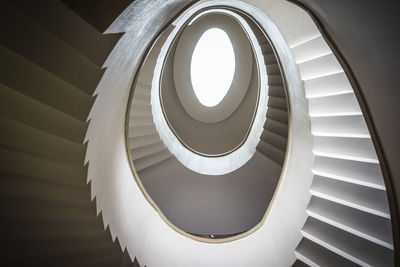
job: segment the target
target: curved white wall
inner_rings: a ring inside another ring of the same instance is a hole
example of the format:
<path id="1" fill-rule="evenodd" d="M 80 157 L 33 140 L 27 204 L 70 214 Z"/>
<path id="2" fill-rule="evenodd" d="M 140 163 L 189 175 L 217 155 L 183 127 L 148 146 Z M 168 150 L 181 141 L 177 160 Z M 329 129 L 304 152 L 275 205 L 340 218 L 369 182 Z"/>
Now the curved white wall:
<path id="1" fill-rule="evenodd" d="M 294 39 L 285 33 L 286 41 L 268 14 L 285 7 L 285 13 L 301 21 L 312 21 L 305 13 L 298 8 L 283 1 L 266 1 L 260 5 L 267 14 L 258 9 L 239 1 L 213 1 L 198 5 L 188 13 L 207 6 L 218 5 L 236 6 L 250 13 L 263 27 L 269 35 L 281 60 L 283 71 L 287 77 L 291 115 L 289 124 L 291 128 L 286 165 L 274 199 L 268 211 L 268 215 L 258 230 L 240 239 L 226 243 L 213 244 L 196 241 L 181 234 L 169 226 L 152 207 L 140 190 L 133 177 L 126 152 L 124 130 L 127 101 L 134 74 L 139 66 L 139 60 L 143 55 L 144 49 L 155 34 L 186 1 L 136 1 L 114 22 L 107 32 L 126 32 L 115 48 L 105 64 L 107 69 L 96 91 L 97 98 L 89 116 L 90 122 L 86 138 L 88 145 L 86 159 L 89 163 L 88 172 L 88 179 L 92 181 L 92 196 L 96 198 L 98 212 L 102 211 L 105 226 L 109 225 L 113 237 L 118 237 L 122 246 L 127 248 L 131 257 L 136 256 L 142 265 L 151 266 L 289 266 L 295 261 L 294 250 L 301 237 L 300 230 L 306 218 L 305 210 L 309 199 L 309 187 L 312 179 L 311 170 L 312 161 L 310 125 L 304 91 L 299 72 L 287 44 L 292 44 Z"/>

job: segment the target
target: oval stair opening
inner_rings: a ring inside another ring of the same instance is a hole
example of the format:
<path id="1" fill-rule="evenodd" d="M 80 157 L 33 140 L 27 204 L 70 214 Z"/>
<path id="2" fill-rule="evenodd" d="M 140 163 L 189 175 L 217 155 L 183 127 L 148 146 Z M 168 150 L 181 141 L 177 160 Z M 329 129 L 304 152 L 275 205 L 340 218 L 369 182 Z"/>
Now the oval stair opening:
<path id="1" fill-rule="evenodd" d="M 201 104 L 208 107 L 212 107 L 218 105 L 229 91 L 232 83 L 235 71 L 235 56 L 232 44 L 230 38 L 224 30 L 217 28 L 212 28 L 205 31 L 200 38 L 194 49 L 191 61 L 190 73 L 192 85 L 196 96 Z"/>

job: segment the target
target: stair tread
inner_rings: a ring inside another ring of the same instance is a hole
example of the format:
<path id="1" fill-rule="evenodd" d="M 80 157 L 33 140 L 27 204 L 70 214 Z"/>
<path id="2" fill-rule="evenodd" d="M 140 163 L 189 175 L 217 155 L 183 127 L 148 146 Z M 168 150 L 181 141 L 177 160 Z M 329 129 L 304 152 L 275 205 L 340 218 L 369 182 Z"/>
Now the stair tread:
<path id="1" fill-rule="evenodd" d="M 329 53 L 332 53 L 329 47 L 324 40 L 325 39 L 321 36 L 317 36 L 319 37 L 315 38 L 293 48 L 292 47 L 292 52 L 296 63 L 305 62 L 313 59 L 319 56 L 325 55 Z"/>
<path id="2" fill-rule="evenodd" d="M 348 93 L 346 94 L 342 94 L 338 95 L 315 98 L 309 99 L 309 113 L 311 117 L 317 117 L 340 116 L 347 116 L 362 115 L 362 113 L 355 95 L 352 93 Z"/>
<path id="3" fill-rule="evenodd" d="M 283 85 L 270 85 L 268 91 L 268 95 L 271 96 L 277 97 L 284 98 L 286 99 L 286 95 L 285 90 Z"/>
<path id="4" fill-rule="evenodd" d="M 316 197 L 313 196 L 307 209 L 308 215 L 316 219 L 332 225 L 343 230 L 375 243 L 393 250 L 393 244 L 390 220 L 347 207 L 327 200 Z"/>
<path id="5" fill-rule="evenodd" d="M 279 74 L 280 76 L 280 70 L 279 66 L 277 62 L 273 63 L 271 63 L 266 65 L 267 73 L 269 75 L 275 74 Z"/>
<path id="6" fill-rule="evenodd" d="M 137 115 L 131 115 L 129 119 L 129 125 L 132 126 L 137 126 L 152 125 L 154 124 L 152 115 L 151 114 L 145 115 L 141 115 L 135 114 Z"/>
<path id="7" fill-rule="evenodd" d="M 160 142 L 150 144 L 134 149 L 132 149 L 130 150 L 132 155 L 133 160 L 136 160 L 150 155 L 163 150 L 165 149 L 164 143 L 162 141 L 158 141 Z"/>
<path id="8" fill-rule="evenodd" d="M 56 216 L 79 217 L 96 216 L 95 206 L 93 202 L 89 204 L 82 203 L 78 203 L 71 205 L 71 203 L 50 202 L 46 200 L 40 199 L 35 199 L 33 202 L 32 199 L 22 198 L 17 198 L 6 196 L 0 195 L 0 200 L 3 201 L 0 205 L 2 211 L 2 215 L 8 217 L 20 217 L 24 216 L 31 217 Z"/>
<path id="9" fill-rule="evenodd" d="M 135 125 L 129 126 L 129 131 L 128 129 L 129 137 L 129 138 L 133 138 L 142 136 L 151 135 L 157 133 L 157 130 L 155 125 L 153 124 L 149 124 L 151 125 Z"/>
<path id="10" fill-rule="evenodd" d="M 326 157 L 322 157 L 316 156 L 314 163 L 313 169 L 313 173 L 317 175 L 327 177 L 361 185 L 378 189 L 382 190 L 386 190 L 384 182 L 382 173 L 378 164 L 372 163 L 363 162 L 346 160 Z"/>
<path id="11" fill-rule="evenodd" d="M 274 108 L 279 109 L 285 111 L 287 111 L 287 105 L 286 98 L 282 98 L 278 97 L 270 96 L 268 100 L 268 107 L 270 108 Z"/>
<path id="12" fill-rule="evenodd" d="M 261 136 L 261 139 L 274 146 L 282 151 L 286 151 L 287 142 L 287 138 L 273 132 L 265 128 Z"/>
<path id="13" fill-rule="evenodd" d="M 326 76 L 330 75 L 334 73 L 343 72 L 343 70 L 341 66 L 334 55 L 335 54 L 329 54 L 322 56 L 309 61 L 303 62 L 298 64 L 302 80 L 306 81 L 308 80 Z"/>
<path id="14" fill-rule="evenodd" d="M 271 107 L 268 107 L 267 114 L 267 120 L 270 119 L 272 119 L 279 122 L 286 124 L 288 123 L 288 114 L 287 110 L 282 110 Z"/>
<path id="15" fill-rule="evenodd" d="M 44 104 L 28 96 L 22 94 L 0 83 L 0 98 L 5 99 L 0 107 L 0 116 L 2 116 L 17 121 L 34 128 L 43 130 L 54 135 L 62 137 L 74 142 L 82 142 L 86 131 L 86 124 L 79 120 L 50 106 Z M 41 116 L 36 115 L 41 113 Z"/>
<path id="16" fill-rule="evenodd" d="M 158 142 L 161 140 L 157 132 L 149 135 L 133 137 L 129 138 L 129 147 L 130 149 L 134 149 L 151 144 L 157 142 Z"/>
<path id="17" fill-rule="evenodd" d="M 51 134 L 25 125 L 18 122 L 0 117 L 0 128 L 2 128 L 2 134 L 0 137 L 0 145 L 3 145 L 11 147 L 31 153 L 53 160 L 64 162 L 67 164 L 72 164 L 78 166 L 84 166 L 85 147 L 82 144 L 70 141 Z"/>
<path id="18" fill-rule="evenodd" d="M 261 36 L 261 39 L 260 37 L 259 42 L 261 49 L 263 53 L 264 54 L 268 54 L 273 53 L 272 47 L 271 46 L 265 36 Z"/>
<path id="19" fill-rule="evenodd" d="M 46 1 L 45 4 L 38 5 L 37 3 L 30 1 L 14 1 L 9 3 L 41 27 L 76 50 L 98 66 L 101 67 L 105 60 L 116 43 L 120 38 L 122 34 L 104 34 L 93 27 L 72 10 L 66 6 L 62 1 Z M 62 19 L 54 19 L 56 18 L 64 18 Z"/>
<path id="20" fill-rule="evenodd" d="M 281 166 L 282 166 L 285 158 L 285 152 L 269 143 L 263 140 L 260 140 L 260 141 L 256 148 L 260 153 L 276 163 Z"/>
<path id="21" fill-rule="evenodd" d="M 92 97 L 88 94 L 76 88 L 36 65 L 30 62 L 1 45 L 0 46 L 0 56 L 2 59 L 0 62 L 0 68 L 3 70 L 0 73 L 0 80 L 4 85 L 45 104 L 72 116 L 84 122 L 85 122 L 93 101 Z M 24 73 L 24 79 L 20 79 L 20 73 Z"/>
<path id="22" fill-rule="evenodd" d="M 318 78 L 305 81 L 305 89 L 307 98 L 315 98 L 324 97 L 352 93 L 353 90 L 344 72 L 340 72 L 342 73 L 337 73 L 330 75 Z"/>
<path id="23" fill-rule="evenodd" d="M 329 267 L 346 266 L 358 266 L 358 265 L 321 246 L 307 239 L 303 238 L 297 247 L 295 251 L 296 257 L 309 266 L 325 266 Z"/>
<path id="24" fill-rule="evenodd" d="M 271 118 L 267 118 L 267 119 L 264 125 L 264 129 L 268 130 L 285 138 L 287 138 L 288 134 L 288 127 L 287 123 L 283 123 L 279 121 L 277 121 Z"/>
<path id="25" fill-rule="evenodd" d="M 394 259 L 392 251 L 386 248 L 382 247 L 341 230 L 319 221 L 311 218 L 309 218 L 304 226 L 302 230 L 303 236 L 320 245 L 336 253 L 357 264 L 365 266 L 394 266 L 393 258 Z"/>
<path id="26" fill-rule="evenodd" d="M 172 156 L 168 150 L 169 149 L 164 149 L 162 150 L 157 152 L 153 154 L 141 158 L 134 161 L 134 165 L 137 172 L 139 172 L 151 166 L 155 165 L 168 159 Z"/>
<path id="27" fill-rule="evenodd" d="M 57 182 L 66 183 L 70 180 L 72 184 L 78 183 L 75 181 L 86 181 L 86 170 L 83 166 L 79 167 L 48 159 L 35 155 L 0 145 L 0 158 L 3 158 L 0 162 L 0 168 L 2 171 L 45 179 L 49 181 L 53 180 Z"/>
<path id="28" fill-rule="evenodd" d="M 325 117 L 315 117 L 311 119 L 312 134 L 318 136 L 346 137 L 363 138 L 370 138 L 369 132 L 366 124 L 364 119 L 362 115 L 355 115 L 353 116 Z"/>
<path id="29" fill-rule="evenodd" d="M 30 199 L 32 201 L 38 199 L 56 203 L 75 204 L 82 204 L 86 205 L 91 206 L 90 201 L 90 192 L 89 188 L 73 188 L 61 186 L 60 185 L 43 183 L 36 181 L 31 181 L 20 179 L 13 179 L 13 177 L 1 177 L 0 183 L 2 186 L 0 189 L 0 194 L 7 197 L 12 198 Z"/>
<path id="30" fill-rule="evenodd" d="M 384 191 L 343 182 L 318 176 L 314 176 L 314 180 L 310 190 L 312 195 L 338 203 L 353 208 L 372 214 L 386 218 L 390 218 L 390 214 L 387 199 L 386 192 Z"/>
<path id="31" fill-rule="evenodd" d="M 2 44 L 13 49 L 13 50 L 30 61 L 33 62 L 67 82 L 72 84 L 77 88 L 89 94 L 92 94 L 103 74 L 103 70 L 73 49 L 43 29 L 37 26 L 35 22 L 24 16 L 12 7 L 7 5 L 2 4 L 7 11 L 1 17 L 3 27 L 2 32 Z M 46 50 L 46 54 L 42 53 Z M 36 45 L 31 45 L 33 43 Z"/>
<path id="32" fill-rule="evenodd" d="M 374 163 L 378 164 L 379 162 L 371 139 L 360 138 L 338 137 L 328 137 L 314 136 L 313 152 L 315 155 L 338 158 L 359 161 Z"/>
<path id="33" fill-rule="evenodd" d="M 87 267 L 94 266 L 92 267 L 111 266 L 117 266 L 120 264 L 122 256 L 120 252 L 116 252 L 112 253 L 109 253 L 100 255 L 89 260 L 83 261 L 76 265 L 76 267 L 82 266 Z"/>
<path id="34" fill-rule="evenodd" d="M 283 86 L 283 80 L 281 75 L 279 74 L 269 74 L 268 77 L 268 85 L 271 86 Z"/>

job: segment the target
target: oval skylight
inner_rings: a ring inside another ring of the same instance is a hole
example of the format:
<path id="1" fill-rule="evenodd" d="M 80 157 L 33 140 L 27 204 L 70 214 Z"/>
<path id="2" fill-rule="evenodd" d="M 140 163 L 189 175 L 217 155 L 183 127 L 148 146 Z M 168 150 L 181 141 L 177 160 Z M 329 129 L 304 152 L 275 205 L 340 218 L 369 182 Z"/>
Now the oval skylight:
<path id="1" fill-rule="evenodd" d="M 222 100 L 230 89 L 234 75 L 235 69 L 235 56 L 232 44 L 229 37 L 226 32 L 218 28 L 211 28 L 204 32 L 196 45 L 192 55 L 190 72 L 192 85 L 196 96 L 201 104 L 208 107 L 212 107 L 218 105 Z"/>

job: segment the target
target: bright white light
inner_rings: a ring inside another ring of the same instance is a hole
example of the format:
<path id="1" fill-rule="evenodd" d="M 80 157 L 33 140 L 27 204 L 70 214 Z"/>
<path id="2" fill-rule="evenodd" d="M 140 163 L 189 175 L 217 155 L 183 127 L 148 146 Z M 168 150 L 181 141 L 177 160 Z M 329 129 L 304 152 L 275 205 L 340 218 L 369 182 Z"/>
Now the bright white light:
<path id="1" fill-rule="evenodd" d="M 213 107 L 220 103 L 230 89 L 235 70 L 235 56 L 232 44 L 226 32 L 218 28 L 211 28 L 204 32 L 200 38 L 194 49 L 191 61 L 191 67 L 190 71 L 191 75 L 191 80 L 194 91 L 201 104 L 208 107 Z"/>

